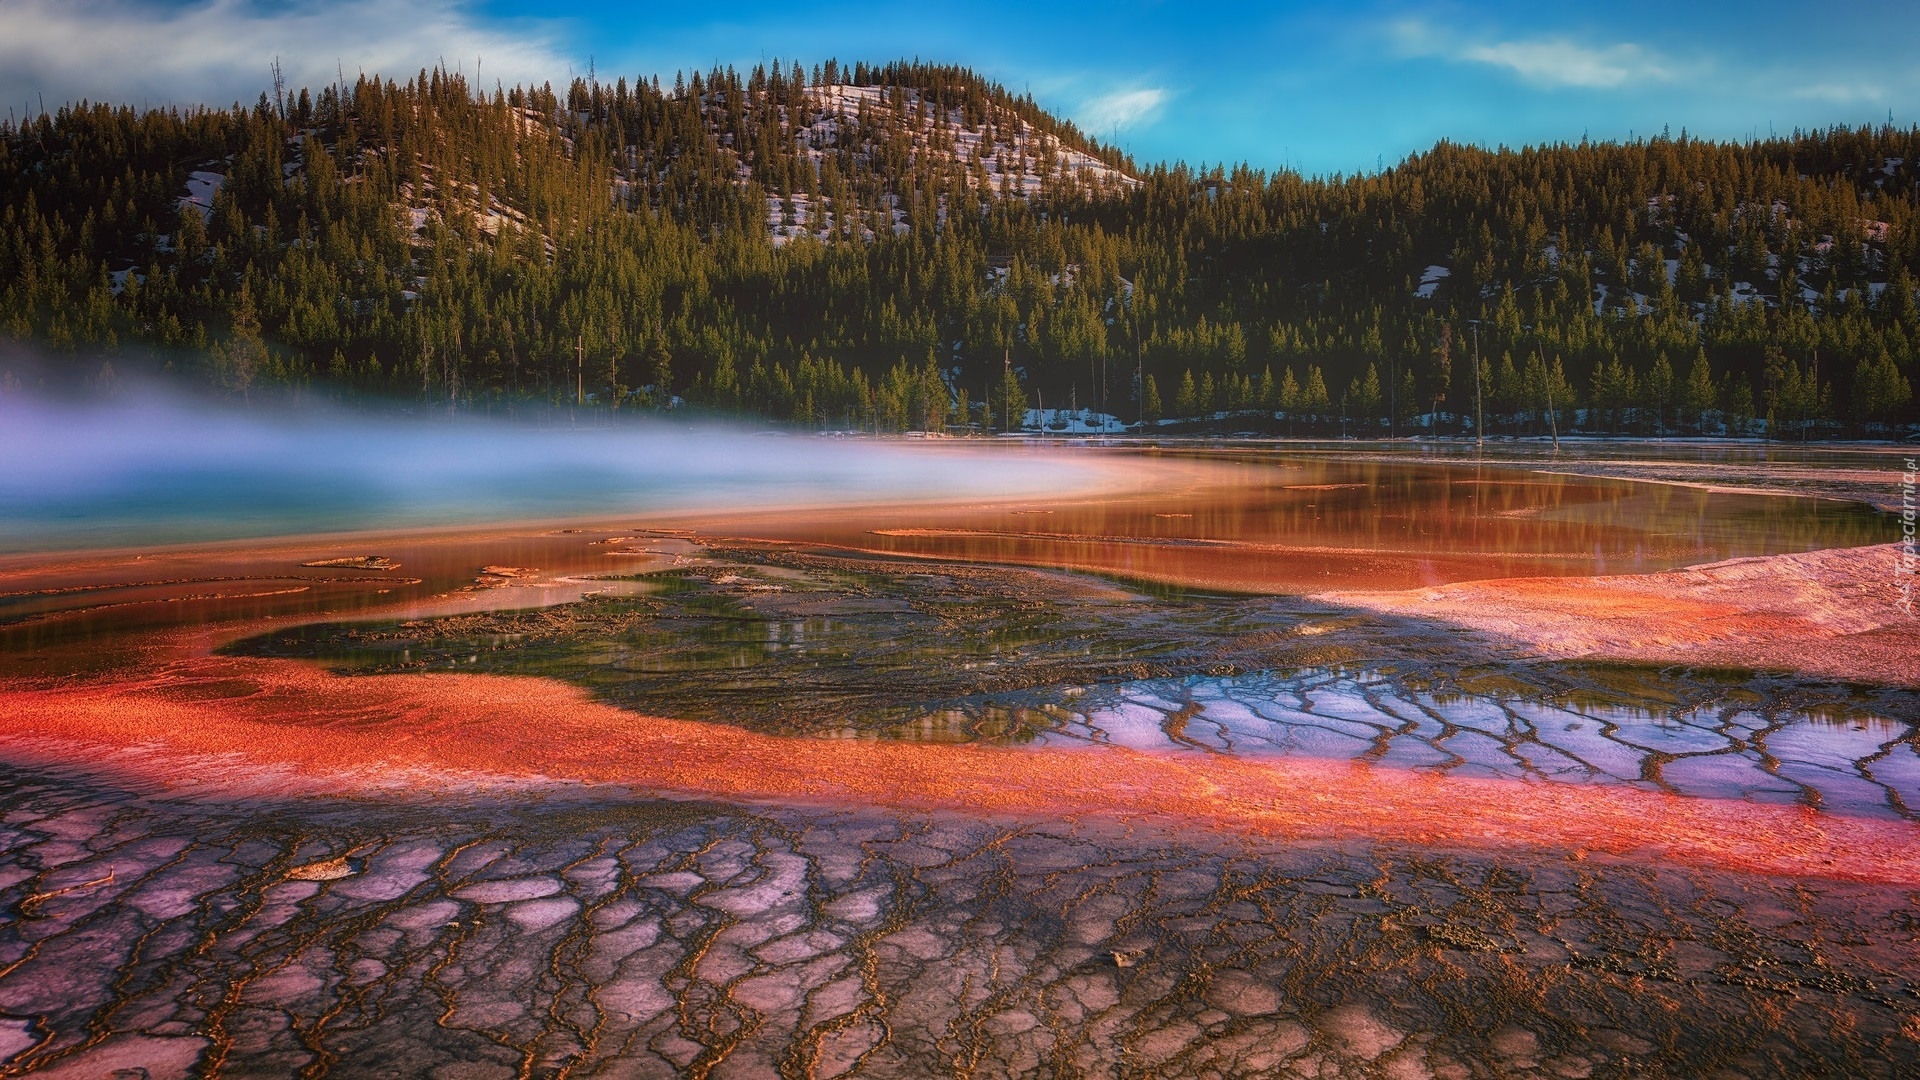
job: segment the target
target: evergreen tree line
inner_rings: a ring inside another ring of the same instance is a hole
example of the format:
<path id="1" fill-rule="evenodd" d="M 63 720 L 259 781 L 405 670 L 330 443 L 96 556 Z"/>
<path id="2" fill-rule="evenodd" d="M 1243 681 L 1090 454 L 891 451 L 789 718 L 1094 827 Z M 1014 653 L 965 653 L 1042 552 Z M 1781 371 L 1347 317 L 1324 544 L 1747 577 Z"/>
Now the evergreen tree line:
<path id="1" fill-rule="evenodd" d="M 1838 128 L 1737 144 L 1676 137 L 1493 150 L 1444 143 L 1376 174 L 1325 177 L 1177 164 L 1145 168 L 964 68 L 921 64 L 784 66 L 778 61 L 743 74 L 729 69 L 629 81 L 482 89 L 443 69 L 399 81 L 372 77 L 225 108 L 147 109 L 84 102 L 0 128 L 0 332 L 54 358 L 36 377 L 107 386 L 127 370 L 164 369 L 240 398 L 300 386 L 346 398 L 401 395 L 440 407 L 654 409 L 680 404 L 813 426 L 886 430 L 965 424 L 1003 430 L 1032 405 L 1100 407 L 1127 420 L 1274 412 L 1299 432 L 1464 432 L 1477 410 L 1491 431 L 1748 434 L 1888 434 L 1917 419 L 1911 386 L 1920 345 L 1920 129 Z"/>

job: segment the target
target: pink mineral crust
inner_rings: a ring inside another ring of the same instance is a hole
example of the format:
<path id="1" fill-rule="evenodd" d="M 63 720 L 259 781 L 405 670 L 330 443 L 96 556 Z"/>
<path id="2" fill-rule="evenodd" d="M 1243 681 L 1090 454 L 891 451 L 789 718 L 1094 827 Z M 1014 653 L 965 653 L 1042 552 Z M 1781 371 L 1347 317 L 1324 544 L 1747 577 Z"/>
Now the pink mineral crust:
<path id="1" fill-rule="evenodd" d="M 0 685 L 0 714 L 9 718 L 0 756 L 18 763 L 77 765 L 156 785 L 250 775 L 276 790 L 412 794 L 480 784 L 569 781 L 732 800 L 1058 819 L 1103 818 L 1284 839 L 1355 840 L 1458 848 L 1557 852 L 1577 859 L 1590 852 L 1737 871 L 1920 887 L 1920 829 L 1907 822 L 1866 820 L 1802 807 L 1676 796 L 1617 786 L 1456 777 L 1378 766 L 1295 758 L 1244 760 L 1223 755 L 1100 747 L 1020 749 L 778 737 L 715 724 L 642 716 L 600 703 L 564 684 L 535 678 L 469 674 L 340 676 L 289 660 L 181 656 L 140 672 L 65 683 Z"/>
<path id="2" fill-rule="evenodd" d="M 1590 656 L 1625 660 L 1769 668 L 1845 680 L 1901 686 L 1920 686 L 1920 621 L 1903 609 L 1898 544 L 1885 544 L 1736 559 L 1657 573 L 1590 577 L 1531 577 L 1462 582 L 1409 590 L 1328 592 L 1323 598 L 1340 605 L 1468 627 L 1535 656 L 1560 658 Z"/>

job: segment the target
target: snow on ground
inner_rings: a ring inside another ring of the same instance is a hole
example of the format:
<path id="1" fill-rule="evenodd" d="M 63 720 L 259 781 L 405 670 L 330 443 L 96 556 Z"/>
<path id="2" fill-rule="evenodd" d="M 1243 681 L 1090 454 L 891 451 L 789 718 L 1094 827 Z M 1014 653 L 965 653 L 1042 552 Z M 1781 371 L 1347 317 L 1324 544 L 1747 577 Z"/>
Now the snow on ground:
<path id="1" fill-rule="evenodd" d="M 1039 191 L 1042 171 L 1055 175 L 1071 174 L 1084 182 L 1136 186 L 1140 182 L 1085 153 L 1065 147 L 1055 138 L 1039 132 L 1022 118 L 1000 111 L 985 125 L 967 128 L 963 110 L 930 107 L 924 120 L 917 118 L 921 102 L 919 92 L 910 88 L 904 91 L 909 122 L 914 124 L 916 151 L 933 150 L 935 141 L 948 145 L 952 156 L 964 161 L 979 160 L 995 190 L 1010 188 L 1025 195 Z M 879 87 L 836 84 L 809 88 L 808 93 L 819 112 L 805 132 L 811 147 L 838 146 L 842 123 L 856 119 L 863 102 L 871 114 L 890 113 L 894 102 Z M 817 158 L 819 150 L 809 150 Z"/>
<path id="2" fill-rule="evenodd" d="M 787 200 L 773 194 L 767 197 L 767 224 L 774 246 L 781 246 L 802 236 L 811 236 L 823 241 L 830 239 L 842 223 L 840 215 L 829 209 L 830 203 L 823 197 L 795 191 Z M 910 231 L 905 212 L 899 208 L 897 197 L 888 194 L 885 198 L 892 233 L 899 235 Z M 855 221 L 861 236 L 868 241 L 873 238 L 873 231 L 863 221 Z M 791 215 L 786 209 L 790 202 L 792 207 Z"/>
<path id="3" fill-rule="evenodd" d="M 1095 187 L 1134 187 L 1140 181 L 1039 131 L 1020 117 L 999 109 L 986 122 L 968 128 L 963 109 L 943 109 L 923 101 L 918 90 L 833 84 L 807 88 L 809 105 L 803 118 L 783 109 L 783 119 L 802 156 L 819 170 L 829 154 L 839 153 L 858 132 L 861 112 L 887 128 L 904 116 L 916 162 L 924 158 L 966 164 L 972 190 L 1034 197 L 1048 180 L 1068 177 Z M 797 190 L 791 193 L 792 214 L 778 191 L 769 196 L 767 226 L 776 245 L 806 234 L 827 240 L 841 224 L 833 212 L 808 213 L 816 196 Z M 904 209 L 889 195 L 885 209 L 888 227 L 897 235 L 910 229 Z M 752 176 L 744 158 L 736 166 L 736 178 L 744 185 Z M 943 222 L 949 208 L 944 201 L 932 211 Z M 871 239 L 871 226 L 860 223 L 861 236 Z M 894 93 L 901 94 L 902 113 L 896 115 Z M 869 146 L 853 146 L 856 156 L 866 156 Z M 718 137 L 717 123 L 709 122 Z"/>
<path id="4" fill-rule="evenodd" d="M 1426 266 L 1415 290 L 1415 296 L 1424 299 L 1432 299 L 1436 294 L 1440 282 L 1451 275 L 1450 268 L 1437 264 Z"/>
<path id="5" fill-rule="evenodd" d="M 519 211 L 502 203 L 497 199 L 490 199 L 489 209 L 485 212 L 475 211 L 476 226 L 482 231 L 495 236 L 504 224 L 510 222 L 521 228 L 529 227 L 528 219 Z"/>
<path id="6" fill-rule="evenodd" d="M 1596 283 L 1595 287 L 1597 295 L 1594 301 L 1594 312 L 1596 316 L 1604 314 L 1612 296 L 1609 286 L 1604 283 Z M 1653 309 L 1650 299 L 1644 294 L 1633 292 L 1627 294 L 1631 299 L 1634 312 L 1641 315 L 1651 314 Z M 1626 301 L 1619 301 L 1623 307 Z"/>
<path id="7" fill-rule="evenodd" d="M 213 201 L 226 182 L 226 175 L 208 170 L 196 170 L 190 173 L 186 183 L 187 195 L 178 199 L 179 208 L 183 211 L 190 206 L 199 210 L 204 220 L 211 217 Z"/>
<path id="8" fill-rule="evenodd" d="M 1072 409 L 1026 409 L 1021 424 L 1023 431 L 1053 434 L 1089 434 L 1122 433 L 1127 425 L 1111 414 L 1096 412 L 1088 408 Z"/>

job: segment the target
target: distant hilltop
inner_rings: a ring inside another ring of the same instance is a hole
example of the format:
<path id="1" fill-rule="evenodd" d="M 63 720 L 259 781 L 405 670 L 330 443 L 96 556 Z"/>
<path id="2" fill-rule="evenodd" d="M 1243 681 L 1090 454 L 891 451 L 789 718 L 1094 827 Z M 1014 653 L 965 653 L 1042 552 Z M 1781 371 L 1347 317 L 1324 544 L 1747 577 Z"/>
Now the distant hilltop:
<path id="1" fill-rule="evenodd" d="M 838 430 L 1019 429 L 1031 410 L 1070 402 L 1116 422 L 1261 414 L 1307 431 L 1464 433 L 1476 411 L 1491 432 L 1898 434 L 1915 419 L 1920 131 L 1846 127 L 1739 144 L 1674 137 L 1492 151 L 1444 143 L 1375 174 L 1346 177 L 1137 163 L 1033 103 L 956 65 L 824 63 L 635 78 L 482 89 L 445 70 L 264 93 L 252 107 L 158 111 L 86 102 L 0 128 L 0 341 L 0 392 L 37 385 L 109 393 L 132 372 L 161 372 L 237 397 L 299 392 L 408 398 L 447 408 L 706 409 Z"/>

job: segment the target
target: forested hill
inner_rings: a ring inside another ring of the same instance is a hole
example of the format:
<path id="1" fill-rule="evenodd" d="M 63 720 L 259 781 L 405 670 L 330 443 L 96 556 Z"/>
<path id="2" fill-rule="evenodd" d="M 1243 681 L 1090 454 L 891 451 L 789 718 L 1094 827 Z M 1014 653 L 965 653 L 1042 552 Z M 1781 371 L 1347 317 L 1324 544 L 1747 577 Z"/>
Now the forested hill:
<path id="1" fill-rule="evenodd" d="M 131 371 L 163 370 L 238 397 L 307 392 L 494 410 L 557 404 L 616 410 L 685 406 L 837 428 L 920 428 L 967 421 L 998 430 L 1029 404 L 1100 406 L 1124 419 L 1260 413 L 1304 430 L 1456 431 L 1473 412 L 1475 340 L 1490 428 L 1745 432 L 1770 415 L 1775 433 L 1885 432 L 1913 420 L 1920 263 L 1920 129 L 1838 129 L 1733 145 L 1678 137 L 1491 151 L 1443 143 L 1376 175 L 1322 177 L 1136 164 L 1022 98 L 959 68 L 918 64 L 781 66 L 745 73 L 723 70 L 657 79 L 482 90 L 446 70 L 267 95 L 249 108 L 144 111 L 84 102 L 0 130 L 0 343 L 0 391 L 39 382 L 108 392 Z"/>

